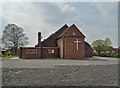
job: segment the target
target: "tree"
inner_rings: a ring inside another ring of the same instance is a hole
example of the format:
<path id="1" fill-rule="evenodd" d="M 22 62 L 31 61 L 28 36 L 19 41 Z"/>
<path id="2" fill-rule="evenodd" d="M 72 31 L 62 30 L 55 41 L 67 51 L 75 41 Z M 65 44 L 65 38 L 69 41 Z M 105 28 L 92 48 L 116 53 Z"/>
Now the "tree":
<path id="1" fill-rule="evenodd" d="M 15 24 L 7 24 L 9 25 L 5 26 L 5 29 L 3 31 L 2 40 L 2 44 L 4 44 L 4 46 L 10 49 L 13 49 L 13 54 L 16 55 L 17 53 L 17 49 L 20 47 L 25 45 L 29 43 L 28 40 L 28 36 L 27 38 L 26 34 L 23 33 L 23 29 Z"/>
<path id="2" fill-rule="evenodd" d="M 103 49 L 102 49 L 104 46 L 105 45 L 104 40 L 95 40 L 97 41 L 93 41 L 92 45 L 93 49 L 97 51 L 98 53 L 99 55 L 100 53 Z"/>
<path id="3" fill-rule="evenodd" d="M 93 40 L 92 46 L 94 50 L 98 52 L 99 55 L 101 53 L 99 52 L 106 51 L 112 49 L 112 46 L 110 46 L 111 44 L 111 42 L 109 38 L 104 39 L 106 40 L 101 40 L 101 39 L 94 41 Z"/>
<path id="4" fill-rule="evenodd" d="M 106 46 L 110 46 L 112 44 L 109 38 L 106 38 L 105 40 L 105 44 Z"/>

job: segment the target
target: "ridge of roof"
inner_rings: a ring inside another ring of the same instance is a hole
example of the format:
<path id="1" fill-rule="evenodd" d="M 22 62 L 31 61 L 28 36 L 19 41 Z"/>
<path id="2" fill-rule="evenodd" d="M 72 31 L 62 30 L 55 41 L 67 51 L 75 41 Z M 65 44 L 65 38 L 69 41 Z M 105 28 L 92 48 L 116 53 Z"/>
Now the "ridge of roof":
<path id="1" fill-rule="evenodd" d="M 66 24 L 59 29 L 59 30 L 54 33 L 54 34 L 58 34 L 59 35 L 65 31 L 68 27 L 68 25 Z M 60 32 L 61 32 L 61 33 L 60 34 Z"/>
<path id="2" fill-rule="evenodd" d="M 63 26 L 55 32 L 50 35 L 47 39 L 44 40 L 46 40 L 50 38 L 55 38 L 56 40 L 56 37 L 60 36 L 68 27 L 68 25 L 66 24 Z"/>
<path id="3" fill-rule="evenodd" d="M 90 44 L 86 41 L 85 40 L 85 44 L 90 46 Z"/>
<path id="4" fill-rule="evenodd" d="M 57 37 L 58 38 L 62 37 L 71 26 L 67 28 L 62 34 Z"/>

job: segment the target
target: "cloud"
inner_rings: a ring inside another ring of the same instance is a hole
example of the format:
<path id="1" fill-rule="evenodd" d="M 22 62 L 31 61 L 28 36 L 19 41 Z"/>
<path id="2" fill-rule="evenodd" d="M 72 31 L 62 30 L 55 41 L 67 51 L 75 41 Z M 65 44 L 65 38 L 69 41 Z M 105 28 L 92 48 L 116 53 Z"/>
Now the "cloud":
<path id="1" fill-rule="evenodd" d="M 38 31 L 41 31 L 43 35 L 44 38 L 48 37 L 51 33 L 52 32 L 54 32 L 67 22 L 71 18 L 76 14 L 75 11 L 74 7 L 70 7 L 70 6 L 64 3 L 30 3 L 20 2 L 22 3 L 14 2 L 6 2 L 8 3 L 3 3 L 3 10 L 2 15 L 3 15 L 2 19 L 4 23 L 3 22 L 3 26 L 4 26 L 10 23 L 14 23 L 22 27 L 27 35 L 28 35 L 30 43 L 30 46 L 34 46 L 37 42 L 37 35 Z M 67 16 L 68 14 L 69 12 L 69 16 Z M 67 10 L 68 9 L 70 10 Z M 55 11 L 52 11 L 53 10 Z"/>
<path id="2" fill-rule="evenodd" d="M 76 13 L 76 9 L 75 8 L 70 6 L 67 4 L 63 2 L 57 2 L 55 3 L 51 3 L 54 5 L 58 8 L 59 8 L 59 10 L 63 13 Z"/>
<path id="3" fill-rule="evenodd" d="M 43 20 L 42 18 L 33 6 L 32 3 L 14 3 L 16 2 L 12 3 L 13 2 L 9 3 L 4 3 L 3 6 L 3 20 L 7 21 L 6 22 L 6 24 L 4 26 L 9 23 L 13 23 L 17 24 L 17 25 L 22 27 L 27 35 L 28 35 L 30 43 L 30 45 L 34 46 L 32 45 L 36 45 L 34 44 L 38 42 L 34 42 L 37 41 L 37 33 L 39 29 L 39 26 L 41 29 L 44 25 L 45 26 L 44 18 Z"/>
<path id="4" fill-rule="evenodd" d="M 1 0 L 0 2 L 119 2 L 119 0 Z"/>
<path id="5" fill-rule="evenodd" d="M 47 38 L 49 35 L 57 30 L 62 26 L 65 24 L 71 25 L 73 23 L 77 25 L 86 36 L 86 40 L 90 42 L 90 43 L 94 40 L 98 38 L 104 38 L 108 36 L 109 37 L 113 40 L 114 43 L 112 44 L 116 45 L 114 39 L 116 39 L 117 35 L 109 35 L 115 31 L 114 34 L 116 33 L 117 25 L 116 26 L 117 21 L 116 4 L 106 3 L 93 3 L 73 2 L 75 3 L 67 2 L 7 2 L 2 4 L 2 14 L 4 16 L 0 18 L 2 18 L 2 27 L 3 27 L 9 23 L 14 23 L 22 27 L 29 38 L 30 44 L 29 46 L 35 46 L 33 45 L 37 44 L 37 35 L 38 31 L 41 31 L 42 33 L 43 38 Z"/>
<path id="6" fill-rule="evenodd" d="M 0 37 L 2 34 L 2 3 L 0 3 Z"/>
<path id="7" fill-rule="evenodd" d="M 90 44 L 94 41 L 98 39 L 101 39 L 110 38 L 111 42 L 112 40 L 112 45 L 115 47 L 119 46 L 118 45 L 118 32 L 117 27 L 112 27 L 108 29 L 104 29 L 102 28 L 104 27 L 100 26 L 95 27 L 97 26 L 93 27 L 86 27 L 83 29 L 81 30 L 83 30 L 85 35 L 86 35 L 86 42 L 87 40 Z M 84 29 L 85 29 L 85 30 L 84 31 Z"/>
<path id="8" fill-rule="evenodd" d="M 98 10 L 100 11 L 101 15 L 105 17 L 106 18 L 111 18 L 115 19 L 118 15 L 113 13 L 116 12 L 118 9 L 118 3 L 116 2 L 96 2 L 95 4 Z"/>

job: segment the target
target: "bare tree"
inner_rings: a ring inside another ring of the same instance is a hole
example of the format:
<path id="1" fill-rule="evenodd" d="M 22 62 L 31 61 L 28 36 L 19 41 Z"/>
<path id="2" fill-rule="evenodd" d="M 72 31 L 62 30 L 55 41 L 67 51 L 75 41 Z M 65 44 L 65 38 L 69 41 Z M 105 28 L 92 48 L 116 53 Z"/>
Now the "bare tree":
<path id="1" fill-rule="evenodd" d="M 5 26 L 5 29 L 3 31 L 2 40 L 2 44 L 4 44 L 4 46 L 8 48 L 13 49 L 14 52 L 13 53 L 15 56 L 17 53 L 17 49 L 20 47 L 25 45 L 29 43 L 28 40 L 28 36 L 27 38 L 26 34 L 23 33 L 23 29 L 20 27 L 14 24 L 7 24 L 9 25 Z"/>

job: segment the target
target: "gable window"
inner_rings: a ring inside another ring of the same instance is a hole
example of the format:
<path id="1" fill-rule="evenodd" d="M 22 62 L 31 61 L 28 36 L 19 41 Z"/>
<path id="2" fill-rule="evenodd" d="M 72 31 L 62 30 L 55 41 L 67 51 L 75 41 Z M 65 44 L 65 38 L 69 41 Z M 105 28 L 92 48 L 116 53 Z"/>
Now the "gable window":
<path id="1" fill-rule="evenodd" d="M 73 36 L 75 36 L 75 32 L 73 32 Z"/>

